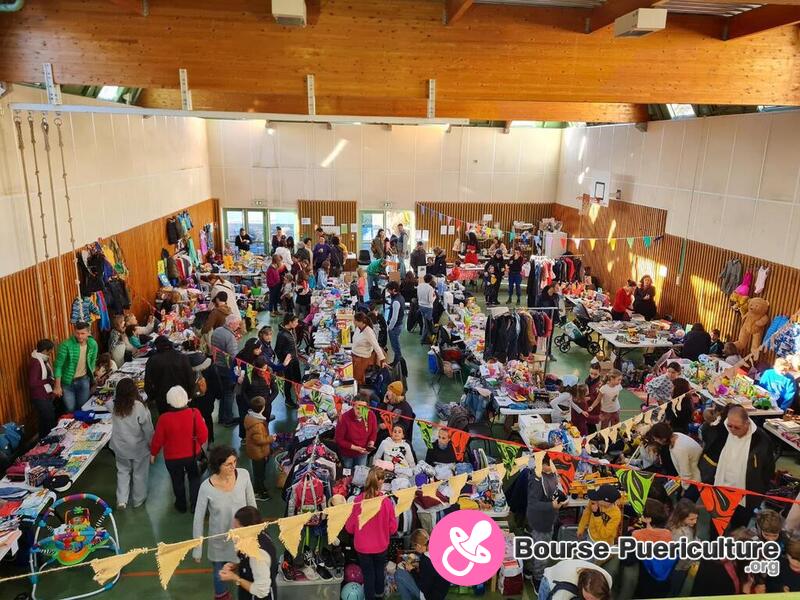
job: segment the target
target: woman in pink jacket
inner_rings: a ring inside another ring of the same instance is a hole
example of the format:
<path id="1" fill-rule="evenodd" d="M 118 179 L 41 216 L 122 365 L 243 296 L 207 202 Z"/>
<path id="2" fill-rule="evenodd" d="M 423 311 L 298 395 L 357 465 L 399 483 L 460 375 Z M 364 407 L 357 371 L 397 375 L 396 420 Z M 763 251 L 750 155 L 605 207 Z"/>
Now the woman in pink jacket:
<path id="1" fill-rule="evenodd" d="M 355 507 L 345 525 L 346 530 L 354 536 L 354 545 L 364 577 L 364 600 L 374 600 L 383 598 L 385 584 L 384 575 L 390 536 L 398 531 L 398 523 L 392 500 L 382 492 L 385 475 L 385 470 L 375 467 L 369 471 L 363 493 L 355 497 Z M 359 529 L 360 502 L 381 496 L 383 500 L 379 512 Z"/>

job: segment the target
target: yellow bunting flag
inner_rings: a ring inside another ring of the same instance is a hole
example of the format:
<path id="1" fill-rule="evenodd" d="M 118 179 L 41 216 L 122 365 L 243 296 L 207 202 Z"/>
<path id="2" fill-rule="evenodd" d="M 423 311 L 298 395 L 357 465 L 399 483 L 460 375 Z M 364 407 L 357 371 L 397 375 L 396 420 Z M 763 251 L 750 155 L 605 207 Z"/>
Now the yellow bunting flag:
<path id="1" fill-rule="evenodd" d="M 671 403 L 674 411 L 678 411 L 680 407 L 681 402 L 683 398 L 683 395 L 680 396 L 672 400 Z"/>
<path id="2" fill-rule="evenodd" d="M 467 473 L 463 473 L 452 477 L 448 480 L 448 485 L 450 492 L 450 503 L 454 504 L 457 502 L 463 488 L 466 483 L 468 475 Z"/>
<path id="3" fill-rule="evenodd" d="M 485 480 L 489 473 L 489 467 L 475 471 L 471 475 L 471 481 L 474 485 L 478 485 Z"/>
<path id="4" fill-rule="evenodd" d="M 530 457 L 529 455 L 524 455 L 515 459 L 511 474 L 512 476 L 518 472 L 528 464 Z"/>
<path id="5" fill-rule="evenodd" d="M 496 464 L 492 466 L 494 470 L 497 474 L 501 482 L 505 479 L 506 475 L 506 471 L 505 467 L 501 464 Z"/>
<path id="6" fill-rule="evenodd" d="M 237 551 L 242 553 L 253 559 L 261 560 L 260 546 L 258 542 L 258 536 L 267 526 L 266 522 L 254 525 L 232 529 L 228 531 L 227 540 L 233 542 Z"/>
<path id="7" fill-rule="evenodd" d="M 285 548 L 292 556 L 296 556 L 303 528 L 307 522 L 315 513 L 308 512 L 293 516 L 282 518 L 277 521 L 279 529 L 279 540 L 283 543 Z"/>
<path id="8" fill-rule="evenodd" d="M 437 495 L 437 491 L 442 482 L 438 481 L 433 481 L 433 482 L 426 484 L 421 487 L 423 497 L 429 497 L 435 499 L 439 499 Z"/>
<path id="9" fill-rule="evenodd" d="M 416 494 L 417 488 L 415 487 L 410 487 L 392 492 L 397 499 L 397 503 L 395 509 L 395 515 L 398 516 L 410 509 Z"/>
<path id="10" fill-rule="evenodd" d="M 643 418 L 643 422 L 648 425 L 652 423 L 653 411 L 654 410 L 648 410 L 644 413 Z"/>
<path id="11" fill-rule="evenodd" d="M 618 435 L 618 429 L 619 425 L 616 425 L 608 429 L 608 436 L 611 443 L 613 443 L 617 441 Z"/>
<path id="12" fill-rule="evenodd" d="M 546 452 L 542 451 L 534 453 L 535 469 L 535 473 L 537 477 L 542 477 L 542 471 L 544 460 L 546 456 Z"/>
<path id="13" fill-rule="evenodd" d="M 354 505 L 350 503 L 346 503 L 335 506 L 327 507 L 323 511 L 327 519 L 327 531 L 328 539 L 332 540 L 336 539 L 341 531 L 352 512 Z"/>
<path id="14" fill-rule="evenodd" d="M 160 542 L 157 548 L 156 557 L 159 574 L 159 579 L 164 590 L 166 590 L 169 582 L 179 564 L 185 557 L 188 552 L 201 545 L 203 541 L 202 537 L 194 539 L 170 544 Z"/>
<path id="15" fill-rule="evenodd" d="M 611 238 L 609 241 L 610 247 L 613 252 L 616 248 L 617 241 L 616 238 Z"/>
<path id="16" fill-rule="evenodd" d="M 121 570 L 141 554 L 147 551 L 144 549 L 135 549 L 123 554 L 115 555 L 105 558 L 92 560 L 90 564 L 95 573 L 94 579 L 98 584 L 103 585 L 110 580 L 118 576 Z"/>
<path id="17" fill-rule="evenodd" d="M 359 529 L 363 528 L 365 524 L 375 517 L 380 510 L 385 497 L 386 496 L 376 496 L 376 497 L 361 501 L 361 509 L 358 520 Z"/>
<path id="18" fill-rule="evenodd" d="M 590 240 L 589 238 L 590 247 L 593 251 L 595 249 L 596 241 L 596 239 L 592 238 Z"/>

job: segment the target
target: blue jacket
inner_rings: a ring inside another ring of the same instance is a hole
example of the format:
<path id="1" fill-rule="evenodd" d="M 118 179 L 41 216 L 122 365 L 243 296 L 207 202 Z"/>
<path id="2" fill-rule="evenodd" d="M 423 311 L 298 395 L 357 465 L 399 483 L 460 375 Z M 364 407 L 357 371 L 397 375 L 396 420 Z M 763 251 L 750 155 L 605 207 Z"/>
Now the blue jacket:
<path id="1" fill-rule="evenodd" d="M 769 369 L 763 373 L 759 381 L 759 385 L 768 391 L 774 397 L 777 402 L 779 407 L 784 411 L 792 407 L 796 394 L 796 390 L 794 380 L 788 375 L 781 375 L 773 369 Z"/>

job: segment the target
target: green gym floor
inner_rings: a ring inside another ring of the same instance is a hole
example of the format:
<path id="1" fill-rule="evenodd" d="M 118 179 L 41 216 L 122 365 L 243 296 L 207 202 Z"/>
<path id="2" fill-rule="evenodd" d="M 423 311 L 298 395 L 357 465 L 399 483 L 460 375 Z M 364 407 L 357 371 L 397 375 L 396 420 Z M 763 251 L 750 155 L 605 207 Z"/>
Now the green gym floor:
<path id="1" fill-rule="evenodd" d="M 192 514 L 178 514 L 174 509 L 171 485 L 160 456 L 151 468 L 148 499 L 143 507 L 114 512 L 123 550 L 145 547 L 154 547 L 160 542 L 170 543 L 192 538 Z M 153 599 L 183 599 L 191 597 L 213 597 L 210 564 L 205 558 L 198 564 L 188 557 L 182 562 L 165 592 L 160 585 L 154 553 L 138 558 L 124 570 L 122 578 L 111 591 L 103 593 L 99 597 Z M 435 405 L 437 401 L 459 401 L 462 391 L 460 383 L 443 377 L 440 384 L 428 373 L 427 346 L 420 345 L 418 332 L 410 333 L 404 331 L 401 342 L 409 370 L 407 398 L 420 418 L 436 420 Z M 51 600 L 79 595 L 96 588 L 89 566 L 43 576 L 36 597 Z M 70 493 L 94 493 L 115 507 L 115 486 L 116 476 L 113 455 L 104 450 L 82 476 Z M 583 379 L 586 375 L 590 357 L 585 349 L 574 346 L 564 355 L 554 348 L 557 361 L 551 363 L 550 371 L 558 375 L 573 374 Z M 294 431 L 296 421 L 292 412 L 287 412 L 282 402 L 276 401 L 272 409 L 276 419 L 272 424 L 272 431 Z M 277 491 L 272 489 L 273 500 L 258 503 L 264 517 L 283 517 L 284 504 Z M 30 584 L 23 580 L 3 584 L 0 600 L 12 599 L 21 592 L 30 591 Z M 240 445 L 237 430 L 215 426 L 215 443 L 228 443 L 238 449 Z M 623 419 L 630 417 L 639 409 L 639 400 L 626 390 L 621 397 Z M 15 568 L 4 562 L 1 576 L 25 573 L 27 569 Z M 798 469 L 794 458 L 782 458 L 778 468 Z M 415 429 L 414 446 L 417 453 L 425 453 L 424 445 Z M 492 435 L 503 438 L 502 425 L 497 423 Z M 268 314 L 263 313 L 259 320 L 262 325 L 270 323 Z M 244 456 L 239 459 L 242 467 L 249 468 L 249 460 Z M 534 598 L 531 586 L 526 584 L 526 597 Z M 275 482 L 274 463 L 267 480 Z M 486 592 L 489 599 L 499 598 L 499 594 Z M 277 535 L 272 536 L 278 545 Z"/>

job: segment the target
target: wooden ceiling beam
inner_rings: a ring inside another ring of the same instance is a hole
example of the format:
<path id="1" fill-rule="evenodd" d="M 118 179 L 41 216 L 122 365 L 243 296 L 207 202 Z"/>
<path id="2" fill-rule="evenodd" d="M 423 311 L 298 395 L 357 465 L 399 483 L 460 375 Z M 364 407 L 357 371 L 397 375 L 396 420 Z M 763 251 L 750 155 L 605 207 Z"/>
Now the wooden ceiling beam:
<path id="1" fill-rule="evenodd" d="M 445 5 L 446 25 L 452 25 L 462 18 L 467 11 L 473 4 L 475 0 L 446 0 Z"/>
<path id="2" fill-rule="evenodd" d="M 136 14 L 140 16 L 147 16 L 148 8 L 148 4 L 146 0 L 109 0 L 110 3 L 122 9 L 126 12 Z"/>
<path id="3" fill-rule="evenodd" d="M 647 106 L 643 104 L 613 103 L 541 102 L 482 100 L 460 98 L 443 98 L 439 96 L 437 100 L 437 118 L 467 118 L 474 120 L 511 121 L 576 121 L 614 123 L 643 122 L 648 119 Z M 300 95 L 233 94 L 193 89 L 193 109 L 210 111 L 274 113 L 304 115 L 307 108 L 307 98 Z M 396 98 L 334 97 L 316 95 L 317 115 L 391 116 L 395 117 L 424 118 L 426 111 L 426 98 Z M 144 89 L 140 95 L 136 104 L 148 108 L 179 109 L 181 105 L 179 90 L 170 89 Z"/>
<path id="4" fill-rule="evenodd" d="M 722 39 L 729 41 L 759 34 L 772 29 L 800 23 L 800 6 L 774 5 L 770 4 L 734 16 L 726 20 L 723 29 Z"/>
<path id="5" fill-rule="evenodd" d="M 608 0 L 603 4 L 593 9 L 587 19 L 585 33 L 590 34 L 613 24 L 616 19 L 628 13 L 641 8 L 647 8 L 653 5 L 654 0 Z"/>

